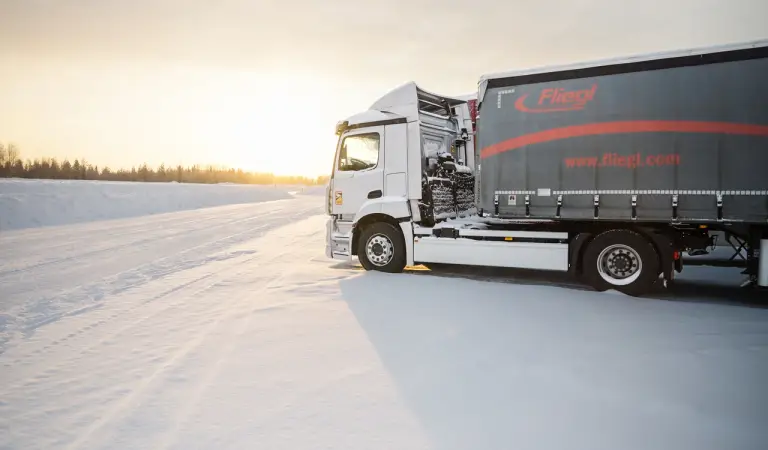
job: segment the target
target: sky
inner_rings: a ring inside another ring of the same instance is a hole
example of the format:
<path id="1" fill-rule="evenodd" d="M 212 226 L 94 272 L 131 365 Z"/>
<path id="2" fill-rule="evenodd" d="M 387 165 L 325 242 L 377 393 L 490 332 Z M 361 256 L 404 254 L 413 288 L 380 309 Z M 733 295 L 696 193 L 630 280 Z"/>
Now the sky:
<path id="1" fill-rule="evenodd" d="M 357 0 L 0 0 L 0 142 L 17 144 L 24 157 L 76 158 L 112 168 L 139 165 L 212 164 L 287 175 L 324 176 L 330 169 L 336 141 L 334 123 L 369 107 L 378 97 L 405 82 L 414 81 L 427 90 L 448 95 L 473 93 L 482 74 L 538 66 L 768 38 L 768 0 L 560 0 Z"/>

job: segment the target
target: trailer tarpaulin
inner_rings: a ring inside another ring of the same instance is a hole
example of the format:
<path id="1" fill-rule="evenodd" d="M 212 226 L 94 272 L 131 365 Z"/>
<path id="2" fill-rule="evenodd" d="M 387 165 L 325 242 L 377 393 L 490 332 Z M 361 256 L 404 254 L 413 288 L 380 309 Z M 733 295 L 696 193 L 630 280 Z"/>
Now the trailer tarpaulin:
<path id="1" fill-rule="evenodd" d="M 539 82 L 529 77 L 519 85 L 512 79 L 489 86 L 482 101 L 478 123 L 479 205 L 484 211 L 506 217 L 630 219 L 659 221 L 680 220 L 734 220 L 766 224 L 768 215 L 768 57 L 760 57 L 648 70 L 609 73 Z"/>

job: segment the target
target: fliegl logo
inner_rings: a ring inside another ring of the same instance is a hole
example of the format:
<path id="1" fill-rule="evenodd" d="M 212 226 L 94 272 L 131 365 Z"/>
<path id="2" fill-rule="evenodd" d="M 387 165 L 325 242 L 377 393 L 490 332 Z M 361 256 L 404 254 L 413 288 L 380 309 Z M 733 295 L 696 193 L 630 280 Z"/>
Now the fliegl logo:
<path id="1" fill-rule="evenodd" d="M 598 85 L 594 84 L 590 88 L 581 90 L 567 90 L 563 88 L 547 88 L 542 90 L 538 95 L 538 102 L 531 106 L 528 94 L 522 95 L 515 103 L 515 108 L 523 112 L 530 113 L 540 113 L 570 111 L 582 110 L 590 102 L 594 100 Z"/>

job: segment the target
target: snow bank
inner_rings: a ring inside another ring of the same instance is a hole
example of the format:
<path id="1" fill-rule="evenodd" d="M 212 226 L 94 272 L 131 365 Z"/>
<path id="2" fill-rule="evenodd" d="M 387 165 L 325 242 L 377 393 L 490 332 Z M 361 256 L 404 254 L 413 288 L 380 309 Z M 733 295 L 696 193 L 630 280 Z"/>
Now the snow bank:
<path id="1" fill-rule="evenodd" d="M 284 188 L 271 186 L 238 185 L 226 184 L 210 185 L 198 184 L 119 182 L 64 180 L 36 180 L 8 179 L 0 181 L 0 231 L 6 230 L 58 225 L 141 216 L 233 204 L 254 203 L 293 198 Z"/>

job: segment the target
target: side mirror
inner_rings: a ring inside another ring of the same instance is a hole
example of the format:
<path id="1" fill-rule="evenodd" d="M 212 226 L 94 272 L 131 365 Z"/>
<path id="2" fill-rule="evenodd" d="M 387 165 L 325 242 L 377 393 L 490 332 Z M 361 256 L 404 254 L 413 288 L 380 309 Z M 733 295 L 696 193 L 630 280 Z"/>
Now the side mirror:
<path id="1" fill-rule="evenodd" d="M 349 124 L 348 121 L 341 121 L 336 124 L 335 133 L 336 135 L 340 135 L 347 129 Z"/>

